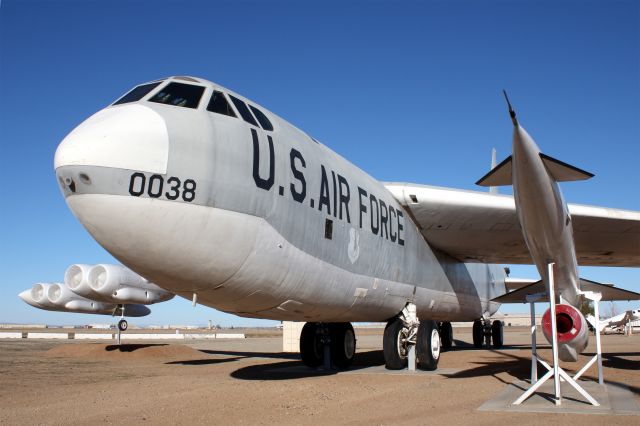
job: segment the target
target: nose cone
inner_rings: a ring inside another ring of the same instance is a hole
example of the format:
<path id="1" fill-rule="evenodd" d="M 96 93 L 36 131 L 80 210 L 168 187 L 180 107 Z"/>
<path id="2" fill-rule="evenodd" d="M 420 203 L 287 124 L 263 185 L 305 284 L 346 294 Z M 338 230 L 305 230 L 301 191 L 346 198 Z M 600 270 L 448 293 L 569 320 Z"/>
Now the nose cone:
<path id="1" fill-rule="evenodd" d="M 107 108 L 96 113 L 71 132 L 59 145 L 55 154 L 54 165 L 55 169 L 67 166 L 97 166 L 132 170 L 162 174 L 166 173 L 169 147 L 167 126 L 163 118 L 151 108 L 138 104 L 131 104 Z"/>

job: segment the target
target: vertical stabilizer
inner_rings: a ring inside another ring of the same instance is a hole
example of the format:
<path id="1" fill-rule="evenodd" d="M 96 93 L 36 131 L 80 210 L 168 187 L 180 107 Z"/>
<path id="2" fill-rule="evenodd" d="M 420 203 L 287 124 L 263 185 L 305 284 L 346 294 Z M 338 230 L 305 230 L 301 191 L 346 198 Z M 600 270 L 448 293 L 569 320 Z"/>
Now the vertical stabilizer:
<path id="1" fill-rule="evenodd" d="M 497 163 L 496 158 L 496 152 L 497 152 L 495 148 L 492 148 L 491 171 L 492 170 L 496 167 Z M 489 191 L 492 194 L 498 194 L 498 187 L 496 186 L 490 186 Z"/>

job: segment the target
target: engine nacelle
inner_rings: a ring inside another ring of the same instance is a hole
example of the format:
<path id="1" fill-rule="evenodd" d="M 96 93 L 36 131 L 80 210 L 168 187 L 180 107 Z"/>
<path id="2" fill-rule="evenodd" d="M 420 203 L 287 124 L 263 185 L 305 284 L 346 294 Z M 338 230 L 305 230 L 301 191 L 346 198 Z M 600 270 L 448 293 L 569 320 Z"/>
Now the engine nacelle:
<path id="1" fill-rule="evenodd" d="M 145 305 L 125 303 L 125 304 L 107 303 L 88 299 L 77 294 L 69 289 L 66 285 L 59 283 L 37 283 L 31 288 L 20 293 L 19 297 L 24 301 L 30 305 L 43 310 L 80 313 L 114 315 L 118 316 L 123 314 L 130 317 L 140 317 L 148 315 L 151 311 Z"/>
<path id="2" fill-rule="evenodd" d="M 105 299 L 89 285 L 89 273 L 93 265 L 81 264 L 74 264 L 69 266 L 65 272 L 64 281 L 67 287 L 76 294 L 94 300 L 102 300 L 106 302 L 110 301 Z"/>
<path id="3" fill-rule="evenodd" d="M 112 297 L 113 299 L 125 302 L 133 303 L 150 304 L 156 303 L 168 300 L 172 298 L 173 294 L 162 291 L 162 293 L 155 291 L 146 289 L 130 287 L 123 287 L 113 292 Z"/>
<path id="4" fill-rule="evenodd" d="M 31 289 L 25 292 L 21 293 L 20 297 L 28 303 L 34 306 L 47 309 L 56 307 L 57 306 L 48 299 L 47 294 L 51 286 L 58 283 L 35 283 Z M 28 296 L 29 301 L 24 298 L 22 293 L 26 293 L 25 296 Z"/>
<path id="5" fill-rule="evenodd" d="M 88 277 L 88 282 L 90 287 L 103 298 L 109 298 L 117 303 L 140 303 L 149 304 L 161 302 L 171 299 L 174 295 L 147 280 L 124 266 L 116 265 L 100 264 L 92 267 L 89 272 Z"/>
<path id="6" fill-rule="evenodd" d="M 574 362 L 578 360 L 578 356 L 586 348 L 588 341 L 588 328 L 586 319 L 578 309 L 570 305 L 564 304 L 556 304 L 556 317 L 558 352 L 560 360 Z M 549 308 L 544 314 L 542 318 L 542 324 L 543 332 L 546 338 L 550 343 L 552 342 L 551 323 L 551 313 Z"/>
<path id="7" fill-rule="evenodd" d="M 69 289 L 66 285 L 54 283 L 49 286 L 46 293 L 48 301 L 53 305 L 57 307 L 64 308 L 68 311 L 84 313 L 113 313 L 116 307 L 116 305 L 112 303 L 108 303 L 91 300 L 81 296 Z"/>

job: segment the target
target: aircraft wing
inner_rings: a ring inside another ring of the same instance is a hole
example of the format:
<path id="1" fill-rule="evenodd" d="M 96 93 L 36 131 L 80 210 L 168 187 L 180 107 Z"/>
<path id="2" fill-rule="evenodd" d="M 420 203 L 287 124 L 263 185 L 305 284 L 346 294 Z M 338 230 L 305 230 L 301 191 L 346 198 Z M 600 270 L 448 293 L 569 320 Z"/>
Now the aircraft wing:
<path id="1" fill-rule="evenodd" d="M 513 196 L 404 183 L 387 183 L 386 187 L 412 218 L 430 245 L 462 261 L 469 262 L 531 264 L 532 260 L 523 238 L 517 216 Z M 640 212 L 590 206 L 569 204 L 572 219 L 577 260 L 579 264 L 585 266 L 640 266 Z"/>
<path id="2" fill-rule="evenodd" d="M 583 291 L 590 291 L 600 293 L 602 297 L 601 301 L 621 301 L 640 300 L 640 294 L 635 292 L 618 288 L 612 285 L 603 284 L 584 279 L 580 279 L 580 289 Z M 531 295 L 540 294 L 546 297 L 547 291 L 546 287 L 542 280 L 536 282 L 515 290 L 493 299 L 492 301 L 500 303 L 527 303 L 526 296 Z"/>

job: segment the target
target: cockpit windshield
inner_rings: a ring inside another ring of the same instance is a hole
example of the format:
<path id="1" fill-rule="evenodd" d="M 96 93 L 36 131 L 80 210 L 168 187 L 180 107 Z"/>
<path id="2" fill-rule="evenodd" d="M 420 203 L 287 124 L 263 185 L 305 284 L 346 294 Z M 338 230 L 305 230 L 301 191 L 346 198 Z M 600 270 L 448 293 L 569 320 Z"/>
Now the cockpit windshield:
<path id="1" fill-rule="evenodd" d="M 136 87 L 115 102 L 113 105 L 117 105 L 127 103 L 139 101 L 161 83 L 163 81 L 157 81 L 159 82 L 154 82 L 140 85 Z"/>
<path id="2" fill-rule="evenodd" d="M 159 103 L 183 107 L 192 108 L 194 109 L 198 107 L 201 98 L 206 87 L 180 83 L 172 82 L 163 88 L 148 101 Z"/>

